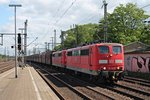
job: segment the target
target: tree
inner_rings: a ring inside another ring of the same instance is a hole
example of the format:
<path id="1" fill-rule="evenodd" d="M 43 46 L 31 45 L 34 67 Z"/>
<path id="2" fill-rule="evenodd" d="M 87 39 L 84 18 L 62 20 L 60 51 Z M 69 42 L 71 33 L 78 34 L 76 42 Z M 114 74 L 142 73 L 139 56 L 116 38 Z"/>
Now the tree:
<path id="1" fill-rule="evenodd" d="M 66 31 L 65 34 L 66 37 L 64 43 L 64 47 L 69 48 L 75 47 L 75 46 L 83 44 L 88 42 L 92 42 L 94 40 L 93 36 L 95 33 L 97 29 L 97 26 L 99 25 L 95 24 L 86 24 L 84 25 L 78 25 L 74 28 Z"/>
<path id="2" fill-rule="evenodd" d="M 141 35 L 140 41 L 146 44 L 150 45 L 150 23 L 149 25 L 145 25 L 145 27 Z"/>
<path id="3" fill-rule="evenodd" d="M 147 16 L 149 15 L 144 14 L 144 10 L 143 10 L 140 8 L 139 8 L 134 4 L 129 3 L 125 5 L 122 4 L 114 10 L 112 14 L 108 14 L 107 17 L 108 15 L 108 40 L 111 40 L 112 42 L 116 42 L 124 44 L 127 44 L 134 41 L 139 41 L 141 37 L 141 33 L 142 33 L 144 29 L 144 25 L 143 21 L 150 16 Z M 98 26 L 102 27 L 104 24 L 104 20 L 103 19 L 99 22 L 103 23 Z M 102 33 L 103 29 L 102 28 L 100 33 L 99 31 L 99 34 L 103 35 Z"/>

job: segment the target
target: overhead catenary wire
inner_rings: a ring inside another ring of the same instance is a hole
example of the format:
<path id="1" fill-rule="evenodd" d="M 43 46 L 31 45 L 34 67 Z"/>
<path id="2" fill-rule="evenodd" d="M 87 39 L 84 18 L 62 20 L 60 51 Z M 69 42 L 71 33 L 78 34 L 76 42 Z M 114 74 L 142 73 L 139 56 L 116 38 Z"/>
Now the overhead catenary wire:
<path id="1" fill-rule="evenodd" d="M 91 17 L 91 15 L 87 17 L 80 21 L 79 24 L 85 22 L 93 20 L 96 16 L 97 18 L 97 15 L 92 15 Z"/>
<path id="2" fill-rule="evenodd" d="M 53 17 L 55 18 L 57 14 L 59 13 L 60 10 L 63 7 L 63 5 L 66 0 L 62 0 L 62 2 L 60 4 L 57 10 L 56 10 L 56 12 Z M 46 37 L 48 32 L 49 32 L 49 30 L 46 31 L 42 38 L 45 38 Z M 51 31 L 53 29 L 54 24 L 52 25 Z M 49 28 L 48 29 L 49 29 Z"/>
<path id="3" fill-rule="evenodd" d="M 60 17 L 58 20 L 56 20 L 55 24 L 57 24 L 65 15 L 74 4 L 76 1 L 77 0 L 74 0 L 71 4 L 64 12 Z"/>
<path id="4" fill-rule="evenodd" d="M 150 6 L 150 4 L 149 4 L 147 5 L 146 5 L 140 8 L 144 8 Z"/>
<path id="5" fill-rule="evenodd" d="M 94 19 L 97 15 L 97 14 L 101 14 L 100 13 L 99 11 L 96 15 L 89 15 L 88 17 L 84 18 L 82 18 L 84 19 L 79 22 L 80 23 L 87 21 L 90 21 Z M 102 8 L 98 7 L 99 10 Z"/>
<path id="6" fill-rule="evenodd" d="M 97 15 L 91 15 L 85 18 L 78 23 L 80 23 L 88 21 L 92 21 L 96 16 L 97 18 Z M 105 4 L 103 4 L 97 8 L 100 9 L 98 10 L 103 9 L 103 5 Z M 108 9 L 108 10 L 113 8 L 119 4 L 115 5 L 117 4 L 114 5 Z M 98 2 L 100 3 L 104 1 L 105 0 L 101 0 L 101 1 Z M 99 12 L 96 14 L 100 14 L 100 10 Z M 99 15 L 99 17 L 100 17 L 100 16 Z"/>
<path id="7" fill-rule="evenodd" d="M 62 1 L 59 6 L 58 9 L 57 9 L 55 14 L 54 15 L 55 18 L 56 16 L 59 12 L 62 7 L 63 9 L 63 6 L 65 2 L 65 0 L 62 0 Z"/>
<path id="8" fill-rule="evenodd" d="M 72 3 L 70 5 L 59 18 L 59 19 L 55 21 L 55 22 L 52 26 L 51 31 L 55 25 L 62 19 L 69 10 L 74 4 L 77 0 L 76 0 L 72 1 Z M 45 38 L 46 37 L 48 32 L 45 33 L 47 34 L 44 34 L 43 38 Z M 59 8 L 58 9 L 59 11 Z"/>
<path id="9" fill-rule="evenodd" d="M 32 42 L 27 45 L 28 47 L 30 45 L 38 39 L 38 37 L 36 37 Z"/>
<path id="10" fill-rule="evenodd" d="M 96 16 L 97 15 L 90 15 L 92 16 L 87 16 L 89 17 L 85 18 L 78 23 L 81 23 L 87 21 L 93 20 Z M 108 9 L 111 9 L 117 6 L 119 4 L 116 4 L 114 5 L 110 8 Z M 150 6 L 150 4 L 148 4 L 142 7 L 140 8 L 145 8 L 149 6 Z M 103 8 L 103 4 L 102 6 L 98 9 L 102 9 Z M 102 1 L 103 1 L 104 0 L 102 0 Z"/>

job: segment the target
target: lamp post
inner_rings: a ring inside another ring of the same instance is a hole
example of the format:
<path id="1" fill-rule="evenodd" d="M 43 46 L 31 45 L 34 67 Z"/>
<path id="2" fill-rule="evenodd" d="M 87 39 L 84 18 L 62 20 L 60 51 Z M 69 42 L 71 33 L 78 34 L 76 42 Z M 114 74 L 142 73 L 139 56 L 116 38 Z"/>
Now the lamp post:
<path id="1" fill-rule="evenodd" d="M 54 47 L 54 40 L 53 42 L 54 37 L 51 37 L 52 41 L 52 51 Z"/>
<path id="2" fill-rule="evenodd" d="M 15 77 L 16 79 L 18 77 L 17 72 L 17 46 L 16 43 L 17 45 L 16 40 L 16 9 L 17 7 L 21 7 L 21 5 L 17 4 L 10 4 L 9 7 L 14 7 L 14 14 L 15 28 Z"/>
<path id="3" fill-rule="evenodd" d="M 24 57 L 25 55 L 24 62 L 25 66 L 26 66 L 26 62 L 27 50 L 27 25 L 28 21 L 27 19 L 24 23 L 25 26 L 23 27 L 25 28 L 24 33 L 25 33 L 24 40 Z M 37 39 L 37 38 L 36 37 L 36 39 Z"/>
<path id="4" fill-rule="evenodd" d="M 54 47 L 56 47 L 56 30 L 54 30 Z"/>
<path id="5" fill-rule="evenodd" d="M 107 7 L 108 3 L 107 5 L 106 0 L 103 0 L 104 6 L 104 23 L 105 21 L 104 26 L 104 42 L 107 42 L 108 38 L 107 29 L 108 31 L 107 18 Z"/>

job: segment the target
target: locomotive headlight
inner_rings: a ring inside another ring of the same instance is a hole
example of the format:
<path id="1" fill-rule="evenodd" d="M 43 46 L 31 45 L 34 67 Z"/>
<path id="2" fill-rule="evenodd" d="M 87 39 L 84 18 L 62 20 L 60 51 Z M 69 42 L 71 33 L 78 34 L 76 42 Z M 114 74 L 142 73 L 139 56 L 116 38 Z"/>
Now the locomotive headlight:
<path id="1" fill-rule="evenodd" d="M 103 67 L 103 70 L 106 70 L 106 67 Z"/>
<path id="2" fill-rule="evenodd" d="M 118 66 L 117 69 L 118 70 L 122 70 L 122 66 Z"/>
<path id="3" fill-rule="evenodd" d="M 119 68 L 121 67 L 117 67 L 117 70 L 121 69 Z"/>

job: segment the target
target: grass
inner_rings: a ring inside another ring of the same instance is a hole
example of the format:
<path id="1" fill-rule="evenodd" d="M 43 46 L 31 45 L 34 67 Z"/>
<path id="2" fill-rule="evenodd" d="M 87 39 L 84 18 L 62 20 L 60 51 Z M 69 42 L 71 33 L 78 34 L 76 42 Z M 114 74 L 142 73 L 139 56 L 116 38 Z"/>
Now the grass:
<path id="1" fill-rule="evenodd" d="M 0 54 L 0 61 L 4 61 L 5 57 L 5 56 Z"/>

